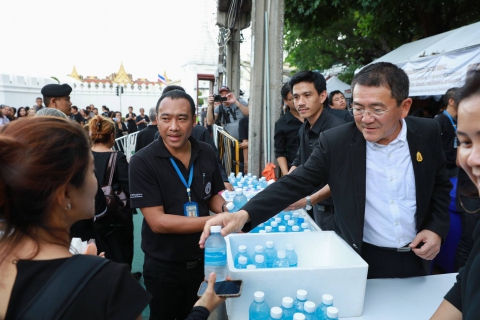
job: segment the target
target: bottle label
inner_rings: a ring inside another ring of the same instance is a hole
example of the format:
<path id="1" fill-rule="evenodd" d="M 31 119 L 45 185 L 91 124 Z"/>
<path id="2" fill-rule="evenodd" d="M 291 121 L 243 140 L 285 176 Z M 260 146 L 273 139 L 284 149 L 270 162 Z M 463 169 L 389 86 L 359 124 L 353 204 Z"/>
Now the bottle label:
<path id="1" fill-rule="evenodd" d="M 205 265 L 212 266 L 225 266 L 226 264 L 226 248 L 205 248 Z"/>

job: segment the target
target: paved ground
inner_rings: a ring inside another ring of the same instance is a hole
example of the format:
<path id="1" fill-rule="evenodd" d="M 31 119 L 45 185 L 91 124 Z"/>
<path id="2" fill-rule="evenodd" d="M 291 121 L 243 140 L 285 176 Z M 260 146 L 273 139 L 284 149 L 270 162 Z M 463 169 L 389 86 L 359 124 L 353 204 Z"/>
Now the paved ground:
<path id="1" fill-rule="evenodd" d="M 141 228 L 143 217 L 140 213 L 133 216 L 134 224 L 134 257 L 132 267 L 132 272 L 136 272 L 138 271 L 142 272 L 143 268 L 143 264 L 144 256 L 143 252 L 141 249 Z M 142 314 L 144 320 L 149 319 L 149 310 L 148 305 Z M 217 315 L 214 311 L 208 320 L 217 320 Z M 143 276 L 139 282 L 143 287 Z"/>

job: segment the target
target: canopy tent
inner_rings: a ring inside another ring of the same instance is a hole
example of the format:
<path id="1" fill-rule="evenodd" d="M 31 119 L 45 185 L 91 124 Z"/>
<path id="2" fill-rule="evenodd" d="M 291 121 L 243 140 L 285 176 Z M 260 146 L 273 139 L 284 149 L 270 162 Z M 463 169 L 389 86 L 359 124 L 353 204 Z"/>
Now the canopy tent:
<path id="1" fill-rule="evenodd" d="M 480 68 L 480 22 L 479 22 L 440 34 L 403 45 L 371 63 L 382 62 L 390 62 L 395 64 L 401 68 L 408 74 L 410 81 L 410 96 L 422 96 L 443 95 L 449 88 L 462 86 L 464 84 L 467 71 L 476 68 Z"/>
<path id="2" fill-rule="evenodd" d="M 342 92 L 345 96 L 347 98 L 351 98 L 351 86 L 343 82 L 336 76 L 333 76 L 326 81 L 327 88 L 327 92 L 329 93 L 333 91 L 338 90 Z"/>

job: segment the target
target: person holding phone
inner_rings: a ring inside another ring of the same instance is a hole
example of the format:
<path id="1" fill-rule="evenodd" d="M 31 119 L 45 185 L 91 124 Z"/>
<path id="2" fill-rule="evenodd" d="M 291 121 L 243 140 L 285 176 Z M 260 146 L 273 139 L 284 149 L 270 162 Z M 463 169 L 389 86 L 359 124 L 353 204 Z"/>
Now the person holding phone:
<path id="1" fill-rule="evenodd" d="M 133 113 L 133 107 L 129 106 L 128 109 L 129 112 L 128 113 L 126 116 L 125 121 L 127 121 L 128 133 L 129 134 L 136 132 L 138 129 L 136 123 L 136 119 L 137 117 L 135 113 Z"/>

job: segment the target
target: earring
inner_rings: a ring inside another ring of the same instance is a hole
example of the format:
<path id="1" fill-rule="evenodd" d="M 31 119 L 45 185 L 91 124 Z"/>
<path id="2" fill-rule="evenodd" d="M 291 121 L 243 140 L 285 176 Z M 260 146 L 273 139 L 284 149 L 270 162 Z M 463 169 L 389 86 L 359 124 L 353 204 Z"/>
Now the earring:
<path id="1" fill-rule="evenodd" d="M 64 207 L 65 211 L 67 211 L 71 209 L 71 204 L 69 203 L 65 209 Z"/>

